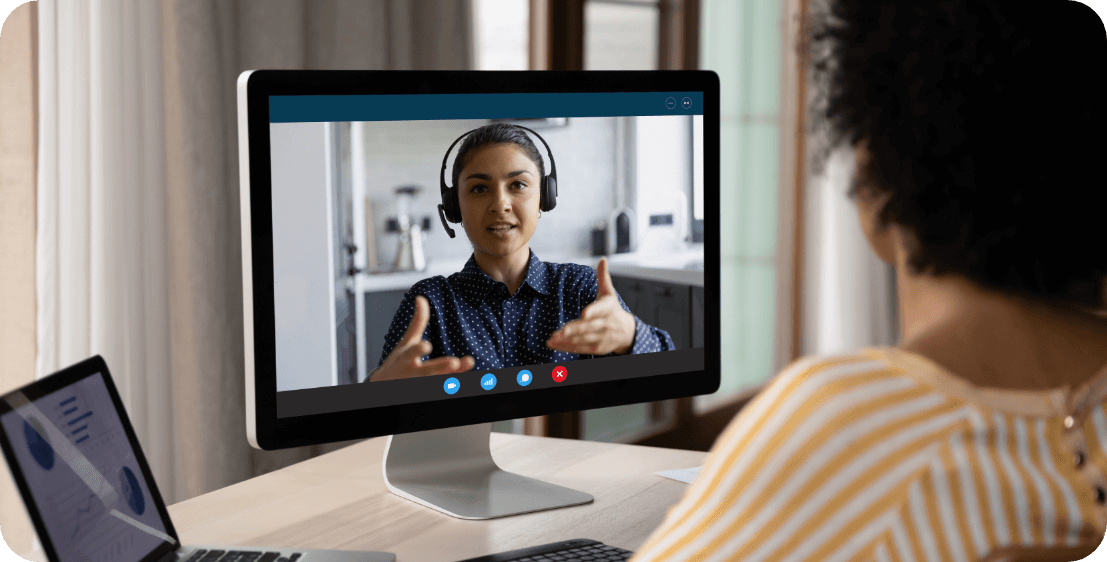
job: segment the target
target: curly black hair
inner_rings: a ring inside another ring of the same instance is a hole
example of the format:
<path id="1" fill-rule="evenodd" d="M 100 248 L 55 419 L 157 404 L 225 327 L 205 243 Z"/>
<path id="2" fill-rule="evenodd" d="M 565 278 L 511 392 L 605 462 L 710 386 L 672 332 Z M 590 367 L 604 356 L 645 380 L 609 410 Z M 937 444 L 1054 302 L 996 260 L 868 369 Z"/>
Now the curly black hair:
<path id="1" fill-rule="evenodd" d="M 870 154 L 859 163 L 857 189 L 887 198 L 879 214 L 880 224 L 896 223 L 915 235 L 908 264 L 916 271 L 934 274 L 957 273 L 991 288 L 1084 306 L 1102 306 L 1107 275 L 1107 109 L 1104 77 L 1107 70 L 1107 32 L 1096 13 L 1076 1 L 950 0 L 911 2 L 875 2 L 871 0 L 831 0 L 827 6 L 812 6 L 801 47 L 812 85 L 808 121 L 824 134 L 828 147 L 863 146 Z"/>
<path id="2" fill-rule="evenodd" d="M 513 144 L 522 149 L 529 159 L 533 161 L 537 166 L 540 178 L 545 176 L 543 161 L 541 155 L 533 142 L 522 128 L 508 123 L 494 123 L 479 128 L 470 133 L 462 142 L 455 158 L 452 170 L 452 185 L 457 187 L 460 174 L 462 170 L 472 159 L 472 151 L 481 147 L 498 144 Z"/>

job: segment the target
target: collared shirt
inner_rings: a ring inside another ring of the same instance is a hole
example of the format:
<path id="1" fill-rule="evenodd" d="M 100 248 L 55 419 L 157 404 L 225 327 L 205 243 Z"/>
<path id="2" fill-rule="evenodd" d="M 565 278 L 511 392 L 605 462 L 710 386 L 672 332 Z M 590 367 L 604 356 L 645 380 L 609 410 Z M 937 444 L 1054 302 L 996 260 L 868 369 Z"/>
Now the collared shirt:
<path id="1" fill-rule="evenodd" d="M 433 344 L 430 358 L 445 356 L 474 356 L 477 370 L 561 362 L 593 357 L 549 349 L 545 343 L 554 332 L 566 323 L 579 318 L 583 309 L 596 300 L 598 285 L 596 270 L 583 265 L 544 263 L 531 251 L 526 278 L 513 296 L 505 283 L 493 279 L 483 272 L 471 256 L 462 271 L 446 277 L 438 276 L 417 282 L 406 294 L 385 337 L 381 363 L 389 356 L 407 329 L 414 314 L 415 298 L 419 295 L 426 297 L 430 306 L 430 319 L 422 337 Z M 676 347 L 666 331 L 647 325 L 635 316 L 635 338 L 631 353 L 636 354 L 671 350 Z M 630 312 L 620 296 L 620 306 Z"/>

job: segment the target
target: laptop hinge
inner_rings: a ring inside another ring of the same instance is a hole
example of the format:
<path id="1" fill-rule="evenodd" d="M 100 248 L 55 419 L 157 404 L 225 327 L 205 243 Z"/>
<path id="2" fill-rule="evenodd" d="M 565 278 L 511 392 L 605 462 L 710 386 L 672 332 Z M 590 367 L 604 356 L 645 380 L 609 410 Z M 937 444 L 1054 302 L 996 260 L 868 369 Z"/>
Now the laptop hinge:
<path id="1" fill-rule="evenodd" d="M 162 557 L 157 560 L 157 562 L 176 562 L 179 558 L 178 552 L 179 547 L 167 553 Z"/>

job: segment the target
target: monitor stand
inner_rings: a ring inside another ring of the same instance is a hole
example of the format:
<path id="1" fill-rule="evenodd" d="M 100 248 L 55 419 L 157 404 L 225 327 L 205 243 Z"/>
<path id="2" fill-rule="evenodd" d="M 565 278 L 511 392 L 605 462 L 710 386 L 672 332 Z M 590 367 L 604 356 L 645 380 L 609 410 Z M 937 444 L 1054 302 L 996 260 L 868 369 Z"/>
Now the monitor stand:
<path id="1" fill-rule="evenodd" d="M 389 490 L 395 494 L 420 504 L 461 519 L 489 519 L 589 503 L 594 500 L 593 495 L 501 470 L 490 455 L 491 423 L 458 427 L 390 436 L 385 451 L 383 463 L 384 480 Z"/>

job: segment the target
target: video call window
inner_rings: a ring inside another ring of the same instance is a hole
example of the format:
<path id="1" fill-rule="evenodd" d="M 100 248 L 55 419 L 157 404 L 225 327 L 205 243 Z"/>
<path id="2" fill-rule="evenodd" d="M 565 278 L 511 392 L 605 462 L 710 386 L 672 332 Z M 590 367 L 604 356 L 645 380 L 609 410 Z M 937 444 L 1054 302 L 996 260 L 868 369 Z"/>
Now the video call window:
<path id="1" fill-rule="evenodd" d="M 661 110 L 649 115 L 471 119 L 430 119 L 270 122 L 274 264 L 274 302 L 279 416 L 335 411 L 338 406 L 322 397 L 341 386 L 363 398 L 357 407 L 446 399 L 492 391 L 514 391 L 685 371 L 703 367 L 703 247 L 693 236 L 702 179 L 702 113 L 694 106 L 702 97 L 647 93 Z"/>

